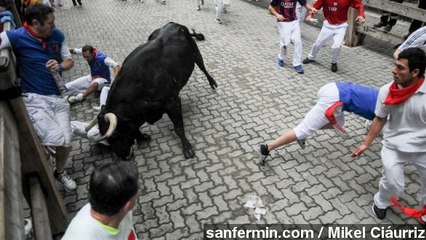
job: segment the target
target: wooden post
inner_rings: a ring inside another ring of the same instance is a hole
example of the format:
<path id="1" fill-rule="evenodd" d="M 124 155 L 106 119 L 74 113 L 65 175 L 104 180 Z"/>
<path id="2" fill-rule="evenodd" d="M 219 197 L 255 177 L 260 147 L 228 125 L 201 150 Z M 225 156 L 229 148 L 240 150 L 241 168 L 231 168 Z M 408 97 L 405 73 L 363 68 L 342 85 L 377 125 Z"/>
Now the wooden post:
<path id="1" fill-rule="evenodd" d="M 348 26 L 347 31 L 345 37 L 345 45 L 351 47 L 357 46 L 358 42 L 356 40 L 357 37 L 356 36 L 357 33 L 355 31 L 357 22 L 355 21 L 358 15 L 358 11 L 355 9 L 351 7 L 350 6 L 348 13 Z"/>
<path id="2" fill-rule="evenodd" d="M 35 239 L 39 240 L 52 240 L 52 235 L 49 222 L 47 208 L 46 200 L 43 193 L 38 177 L 35 175 L 29 177 L 29 184 L 31 199 L 31 208 L 33 219 Z"/>
<path id="3" fill-rule="evenodd" d="M 19 145 L 17 125 L 7 103 L 5 102 L 0 102 L 0 239 L 9 239 L 24 240 L 24 216 L 23 212 L 24 206 L 22 199 L 23 198 L 21 183 L 21 166 L 19 157 Z"/>

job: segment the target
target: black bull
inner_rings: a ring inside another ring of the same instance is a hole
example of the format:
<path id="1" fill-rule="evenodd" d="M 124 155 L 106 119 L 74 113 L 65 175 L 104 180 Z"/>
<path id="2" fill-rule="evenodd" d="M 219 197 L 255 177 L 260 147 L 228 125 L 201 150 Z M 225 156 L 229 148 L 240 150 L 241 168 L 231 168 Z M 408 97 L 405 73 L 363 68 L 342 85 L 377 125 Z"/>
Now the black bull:
<path id="1" fill-rule="evenodd" d="M 106 134 L 107 140 L 115 154 L 122 159 L 128 158 L 131 153 L 131 147 L 141 135 L 139 128 L 146 122 L 152 124 L 160 119 L 165 112 L 173 123 L 175 131 L 182 141 L 184 158 L 192 158 L 195 154 L 191 145 L 185 135 L 179 92 L 184 87 L 192 73 L 196 63 L 206 76 L 212 89 L 218 87 L 215 81 L 209 74 L 204 65 L 203 59 L 195 41 L 192 37 L 196 35 L 198 39 L 202 34 L 190 33 L 186 27 L 175 23 L 169 23 L 161 28 L 156 30 L 149 36 L 148 41 L 131 52 L 124 61 L 121 69 L 111 87 L 106 104 L 98 116 L 98 122 L 101 134 Z M 114 113 L 112 119 L 107 113 Z"/>

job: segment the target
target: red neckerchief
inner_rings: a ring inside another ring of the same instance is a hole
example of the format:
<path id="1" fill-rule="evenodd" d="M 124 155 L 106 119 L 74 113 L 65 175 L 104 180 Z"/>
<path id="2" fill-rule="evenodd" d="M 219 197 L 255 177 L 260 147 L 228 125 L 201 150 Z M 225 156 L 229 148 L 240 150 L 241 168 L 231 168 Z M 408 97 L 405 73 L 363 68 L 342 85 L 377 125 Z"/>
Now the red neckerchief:
<path id="1" fill-rule="evenodd" d="M 423 83 L 424 81 L 424 76 L 420 77 L 415 83 L 408 86 L 409 87 L 402 88 L 398 88 L 398 87 L 394 80 L 389 89 L 389 93 L 386 98 L 384 104 L 387 105 L 396 105 L 401 103 L 405 101 L 413 95 Z"/>
<path id="2" fill-rule="evenodd" d="M 47 47 L 47 43 L 46 38 L 42 37 L 41 37 L 35 32 L 30 28 L 27 22 L 24 22 L 23 26 L 26 31 L 33 37 L 39 40 L 41 40 L 42 44 L 42 46 L 45 50 Z"/>
<path id="3" fill-rule="evenodd" d="M 392 196 L 391 199 L 392 204 L 398 208 L 405 214 L 408 216 L 415 218 L 420 222 L 422 222 L 421 217 L 425 215 L 426 215 L 426 205 L 423 206 L 423 209 L 419 210 L 420 209 L 409 208 L 402 205 L 399 202 L 396 198 L 397 197 Z"/>

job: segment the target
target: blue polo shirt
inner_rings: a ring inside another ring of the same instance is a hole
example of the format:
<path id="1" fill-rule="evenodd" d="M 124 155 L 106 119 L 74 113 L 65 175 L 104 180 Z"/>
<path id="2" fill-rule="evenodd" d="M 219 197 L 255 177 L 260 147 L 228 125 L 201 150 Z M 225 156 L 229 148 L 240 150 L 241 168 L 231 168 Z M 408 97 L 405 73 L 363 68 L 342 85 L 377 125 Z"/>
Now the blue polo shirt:
<path id="1" fill-rule="evenodd" d="M 62 44 L 64 40 L 64 36 L 62 32 L 55 28 L 50 36 L 46 40 L 46 44 L 44 44 L 39 40 L 33 37 L 22 27 L 17 29 L 6 32 L 19 66 L 21 81 L 21 88 L 23 93 L 35 93 L 43 95 L 60 95 L 60 92 L 54 79 L 46 64 L 48 60 L 53 59 L 59 62 L 62 62 L 61 51 Z"/>
<path id="2" fill-rule="evenodd" d="M 340 101 L 344 102 L 343 111 L 352 112 L 365 118 L 371 120 L 375 117 L 375 108 L 379 89 L 373 88 L 367 86 L 350 83 L 338 82 L 336 84 L 339 91 L 339 95 Z"/>
<path id="3" fill-rule="evenodd" d="M 91 73 L 91 76 L 95 78 L 98 77 L 106 78 L 105 79 L 109 82 L 111 80 L 110 77 L 110 72 L 109 65 L 108 67 L 105 63 L 105 59 L 108 57 L 103 52 L 99 51 L 97 51 L 94 60 L 89 64 Z"/>

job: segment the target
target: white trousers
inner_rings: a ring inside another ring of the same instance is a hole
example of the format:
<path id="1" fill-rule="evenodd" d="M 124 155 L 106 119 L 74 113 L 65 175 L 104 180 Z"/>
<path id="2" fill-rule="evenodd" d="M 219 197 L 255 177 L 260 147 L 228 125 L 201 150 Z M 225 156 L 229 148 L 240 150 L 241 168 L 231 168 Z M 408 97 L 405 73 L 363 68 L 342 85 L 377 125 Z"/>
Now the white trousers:
<path id="1" fill-rule="evenodd" d="M 297 139 L 301 140 L 313 135 L 316 131 L 320 129 L 329 123 L 329 121 L 325 114 L 326 110 L 338 101 L 339 101 L 339 91 L 335 83 L 329 83 L 320 88 L 318 92 L 318 100 L 317 102 L 306 115 L 300 124 L 294 128 Z M 341 108 L 336 110 L 334 114 L 337 122 L 340 126 L 344 126 L 344 116 Z"/>
<path id="2" fill-rule="evenodd" d="M 110 87 L 109 86 L 105 86 L 104 88 L 103 86 L 100 96 L 100 106 L 102 106 L 106 104 L 108 94 L 109 94 Z"/>
<path id="3" fill-rule="evenodd" d="M 379 191 L 374 196 L 374 202 L 377 207 L 383 209 L 391 206 L 390 198 L 394 195 L 397 199 L 403 191 L 405 186 L 404 171 L 404 165 L 407 163 L 412 163 L 418 171 L 421 183 L 421 196 L 420 203 L 422 208 L 426 203 L 426 152 L 409 153 L 383 147 L 381 151 L 382 165 L 383 163 L 382 177 L 379 183 Z"/>
<path id="4" fill-rule="evenodd" d="M 230 0 L 214 0 L 215 4 L 216 15 L 216 19 L 218 19 L 222 20 L 223 14 L 226 10 L 226 8 L 230 6 Z"/>
<path id="5" fill-rule="evenodd" d="M 54 95 L 46 96 L 33 93 L 29 93 L 22 97 L 31 120 L 42 145 L 47 146 L 57 146 L 70 147 L 71 143 L 72 135 L 70 121 L 70 106 L 62 97 Z"/>
<path id="6" fill-rule="evenodd" d="M 100 133 L 98 124 L 95 124 L 87 133 L 85 128 L 88 123 L 79 121 L 71 121 L 71 125 L 72 131 L 74 135 L 82 137 L 91 141 L 92 142 L 98 143 L 106 145 L 110 145 L 108 143 Z"/>
<path id="7" fill-rule="evenodd" d="M 102 89 L 104 86 L 108 84 L 108 81 L 104 78 L 97 78 L 92 80 L 92 76 L 91 75 L 87 75 L 67 83 L 65 86 L 68 92 L 75 93 L 77 93 L 84 92 L 91 84 L 96 83 L 98 84 L 98 91 Z"/>
<path id="8" fill-rule="evenodd" d="M 287 54 L 287 48 L 292 40 L 294 47 L 293 66 L 297 66 L 301 65 L 302 49 L 302 45 L 300 29 L 299 22 L 295 20 L 291 22 L 278 22 L 278 27 L 280 38 L 280 49 L 278 54 L 278 58 L 284 60 Z"/>
<path id="9" fill-rule="evenodd" d="M 332 56 L 332 63 L 337 63 L 338 58 L 341 52 L 342 47 L 346 31 L 348 24 L 344 23 L 339 25 L 332 25 L 327 22 L 328 21 L 324 19 L 323 26 L 308 56 L 308 59 L 315 60 L 319 51 L 327 41 L 333 38 L 333 44 L 331 48 Z"/>

